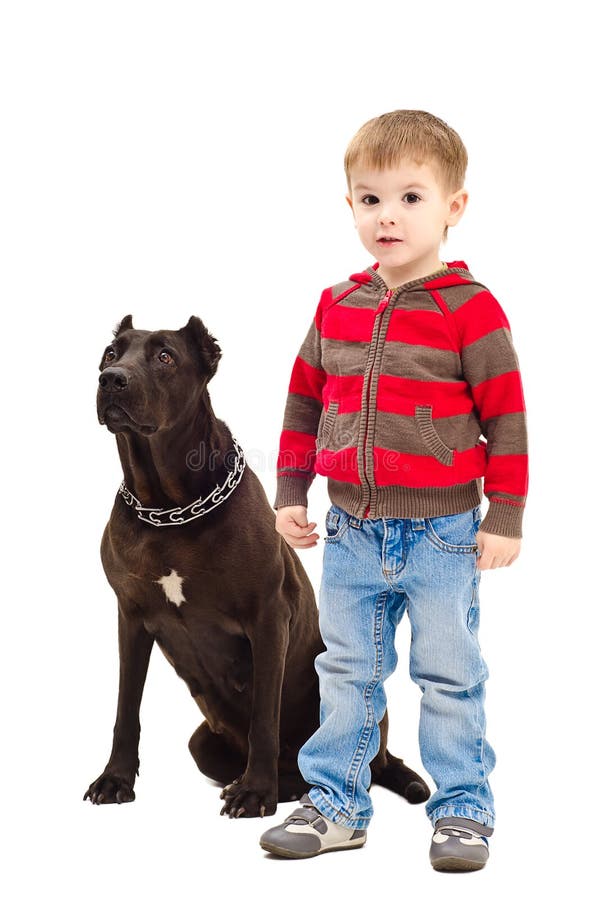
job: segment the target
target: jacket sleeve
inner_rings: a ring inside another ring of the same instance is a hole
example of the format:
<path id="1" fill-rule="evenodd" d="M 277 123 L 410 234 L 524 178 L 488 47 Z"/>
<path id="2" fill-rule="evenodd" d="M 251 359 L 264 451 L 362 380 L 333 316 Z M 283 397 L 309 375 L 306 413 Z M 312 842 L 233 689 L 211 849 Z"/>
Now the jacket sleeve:
<path id="1" fill-rule="evenodd" d="M 315 474 L 314 466 L 316 451 L 316 438 L 323 405 L 323 390 L 326 378 L 321 361 L 321 326 L 324 292 L 319 303 L 314 319 L 293 366 L 284 416 L 277 465 L 277 492 L 273 508 L 294 505 L 307 505 L 307 493 Z"/>
<path id="2" fill-rule="evenodd" d="M 489 500 L 489 508 L 480 526 L 481 531 L 511 537 L 521 537 L 523 512 L 528 488 L 528 468 L 526 412 L 518 360 L 512 341 L 509 323 L 502 308 L 492 294 L 483 288 L 454 313 L 460 335 L 463 375 L 470 385 L 482 432 L 487 442 L 487 466 L 484 479 L 484 492 Z"/>

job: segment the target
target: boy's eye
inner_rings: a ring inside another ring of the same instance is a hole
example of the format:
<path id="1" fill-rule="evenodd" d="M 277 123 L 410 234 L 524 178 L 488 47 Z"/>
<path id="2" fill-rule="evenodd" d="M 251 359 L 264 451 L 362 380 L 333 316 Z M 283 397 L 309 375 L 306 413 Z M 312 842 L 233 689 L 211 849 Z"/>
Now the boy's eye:
<path id="1" fill-rule="evenodd" d="M 412 193 L 407 193 L 404 199 L 405 199 L 407 203 L 412 205 L 417 202 L 420 198 L 416 194 Z"/>
<path id="2" fill-rule="evenodd" d="M 373 205 L 378 203 L 379 201 L 378 197 L 374 195 L 365 195 L 360 201 L 366 205 Z"/>

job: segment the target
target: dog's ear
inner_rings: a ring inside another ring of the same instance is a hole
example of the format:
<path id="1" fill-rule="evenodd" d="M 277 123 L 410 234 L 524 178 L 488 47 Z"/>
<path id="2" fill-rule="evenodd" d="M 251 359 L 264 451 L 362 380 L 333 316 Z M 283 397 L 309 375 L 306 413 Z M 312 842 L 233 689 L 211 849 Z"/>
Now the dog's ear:
<path id="1" fill-rule="evenodd" d="M 125 331 L 133 328 L 132 319 L 132 315 L 129 314 L 122 319 L 119 324 L 117 324 L 113 331 L 114 338 L 116 338 Z"/>
<path id="2" fill-rule="evenodd" d="M 221 350 L 215 338 L 208 332 L 201 319 L 196 316 L 191 316 L 185 326 L 179 330 L 180 334 L 184 335 L 195 354 L 200 365 L 202 372 L 207 374 L 208 380 L 212 378 L 216 371 L 221 357 Z"/>

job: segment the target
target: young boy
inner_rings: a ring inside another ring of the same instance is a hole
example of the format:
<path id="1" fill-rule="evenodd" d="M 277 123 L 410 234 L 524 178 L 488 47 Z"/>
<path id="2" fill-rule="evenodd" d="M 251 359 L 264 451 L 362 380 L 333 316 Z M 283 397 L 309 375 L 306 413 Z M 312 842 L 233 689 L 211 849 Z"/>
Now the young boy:
<path id="1" fill-rule="evenodd" d="M 509 565 L 518 557 L 527 480 L 525 409 L 517 359 L 505 314 L 488 289 L 474 279 L 464 262 L 441 263 L 439 245 L 464 212 L 469 195 L 463 187 L 468 155 L 458 135 L 441 120 L 423 111 L 399 110 L 368 121 L 351 140 L 345 159 L 349 202 L 361 241 L 378 262 L 322 293 L 316 315 L 293 368 L 280 444 L 276 528 L 293 548 L 313 547 L 319 539 L 307 517 L 307 492 L 315 473 L 327 476 L 330 500 L 319 605 L 321 633 L 327 649 L 315 659 L 321 694 L 320 727 L 299 751 L 298 766 L 311 788 L 297 811 L 261 837 L 261 847 L 277 855 L 298 858 L 363 846 L 373 810 L 369 793 L 370 764 L 379 749 L 379 723 L 387 706 L 383 683 L 396 667 L 395 629 L 407 609 L 411 624 L 410 673 L 422 691 L 419 738 L 422 762 L 437 786 L 425 809 L 434 827 L 429 859 L 436 870 L 470 870 L 484 867 L 494 823 L 493 798 L 488 779 L 496 758 L 485 736 L 484 683 L 488 674 L 478 642 L 480 571 Z M 490 507 L 481 522 L 482 477 Z"/>

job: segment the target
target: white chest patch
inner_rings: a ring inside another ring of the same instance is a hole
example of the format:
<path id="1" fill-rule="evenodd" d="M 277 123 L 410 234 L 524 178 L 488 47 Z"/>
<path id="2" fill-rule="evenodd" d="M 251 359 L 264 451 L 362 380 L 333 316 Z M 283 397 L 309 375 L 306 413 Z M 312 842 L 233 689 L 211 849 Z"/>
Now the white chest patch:
<path id="1" fill-rule="evenodd" d="M 186 599 L 183 594 L 182 589 L 182 583 L 184 578 L 179 576 L 175 570 L 171 569 L 169 575 L 162 577 L 155 582 L 161 585 L 165 593 L 167 600 L 179 607 Z"/>

